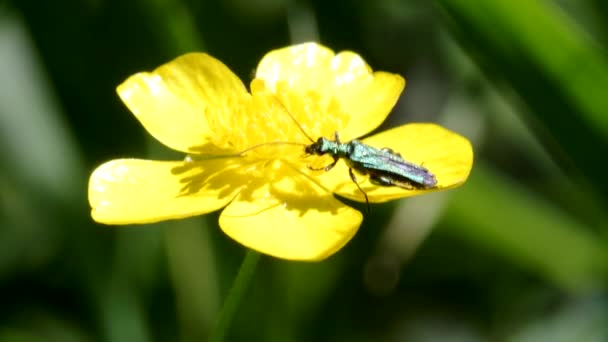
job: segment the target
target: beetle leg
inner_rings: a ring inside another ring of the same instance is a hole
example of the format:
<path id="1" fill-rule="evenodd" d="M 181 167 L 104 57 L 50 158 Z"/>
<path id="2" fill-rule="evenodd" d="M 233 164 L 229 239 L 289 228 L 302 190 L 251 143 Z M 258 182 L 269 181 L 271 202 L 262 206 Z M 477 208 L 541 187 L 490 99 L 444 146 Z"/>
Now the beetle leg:
<path id="1" fill-rule="evenodd" d="M 309 165 L 308 168 L 311 170 L 315 171 L 319 171 L 323 170 L 326 171 L 326 172 L 331 170 L 337 163 L 339 159 L 340 158 L 334 157 L 333 158 L 333 162 L 330 164 L 324 167 L 318 168 L 313 168 L 313 167 Z"/>
<path id="2" fill-rule="evenodd" d="M 356 178 L 353 172 L 353 168 L 349 168 L 349 174 L 351 179 L 355 184 L 359 190 L 364 196 L 366 201 L 367 210 L 368 214 L 370 211 L 370 207 L 368 197 L 366 193 L 362 189 L 358 183 Z"/>
<path id="3" fill-rule="evenodd" d="M 332 169 L 337 163 L 339 159 L 340 158 L 335 157 L 332 159 L 334 159 L 332 163 L 325 167 L 324 169 L 326 172 Z"/>
<path id="4" fill-rule="evenodd" d="M 421 188 L 417 184 L 407 181 L 401 180 L 397 180 L 389 177 L 376 174 L 374 175 L 370 175 L 370 182 L 376 185 L 385 186 L 396 186 L 408 190 L 412 190 Z"/>
<path id="5" fill-rule="evenodd" d="M 385 186 L 390 186 L 394 185 L 394 184 L 391 178 L 380 175 L 372 175 L 374 174 L 370 175 L 370 182 L 376 185 Z"/>
<path id="6" fill-rule="evenodd" d="M 390 148 L 386 147 L 382 148 L 381 147 L 381 151 L 395 155 L 399 157 L 399 158 L 403 158 L 400 153 L 396 152 Z"/>
<path id="7" fill-rule="evenodd" d="M 336 130 L 335 135 L 335 140 L 338 144 L 342 144 L 340 140 L 338 132 Z"/>

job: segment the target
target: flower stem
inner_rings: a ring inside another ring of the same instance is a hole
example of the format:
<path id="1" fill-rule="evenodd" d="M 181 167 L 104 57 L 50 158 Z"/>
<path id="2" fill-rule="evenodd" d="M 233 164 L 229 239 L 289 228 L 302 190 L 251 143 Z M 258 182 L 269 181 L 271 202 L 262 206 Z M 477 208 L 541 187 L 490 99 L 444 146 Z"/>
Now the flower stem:
<path id="1" fill-rule="evenodd" d="M 247 289 L 252 279 L 261 254 L 249 248 L 247 252 L 236 277 L 220 312 L 218 321 L 211 335 L 209 342 L 219 342 L 223 341 L 230 324 Z"/>

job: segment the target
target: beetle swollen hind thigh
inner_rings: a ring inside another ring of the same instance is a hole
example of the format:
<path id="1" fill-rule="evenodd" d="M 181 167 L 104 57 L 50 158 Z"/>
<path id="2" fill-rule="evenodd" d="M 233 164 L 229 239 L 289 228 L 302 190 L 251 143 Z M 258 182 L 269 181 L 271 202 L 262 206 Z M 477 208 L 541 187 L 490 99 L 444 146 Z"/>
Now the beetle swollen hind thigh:
<path id="1" fill-rule="evenodd" d="M 415 189 L 415 186 L 409 182 L 402 182 L 400 181 L 398 182 L 391 178 L 386 176 L 375 174 L 371 174 L 370 177 L 370 182 L 373 184 L 383 186 L 397 186 L 406 189 L 410 190 Z"/>

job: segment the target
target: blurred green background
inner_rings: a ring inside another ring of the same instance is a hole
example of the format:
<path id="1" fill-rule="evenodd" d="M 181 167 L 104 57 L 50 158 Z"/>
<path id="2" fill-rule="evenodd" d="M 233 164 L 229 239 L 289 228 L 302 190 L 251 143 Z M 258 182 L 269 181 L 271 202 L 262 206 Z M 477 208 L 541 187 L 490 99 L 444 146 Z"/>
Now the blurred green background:
<path id="1" fill-rule="evenodd" d="M 264 257 L 228 336 L 230 341 L 526 341 L 608 341 L 608 212 L 608 182 L 604 164 L 608 151 L 608 4 L 602 0 L 500 0 L 260 1 L 151 0 L 0 0 L 0 237 L 0 341 L 205 341 L 245 252 L 219 231 L 216 214 L 152 225 L 120 228 L 97 225 L 90 219 L 86 193 L 88 176 L 95 166 L 111 158 L 130 157 L 166 159 L 177 156 L 150 137 L 115 95 L 115 87 L 133 72 L 149 70 L 185 52 L 200 50 L 219 58 L 248 83 L 261 56 L 271 49 L 309 40 L 319 41 L 335 50 L 355 50 L 375 69 L 400 73 L 408 79 L 407 89 L 383 128 L 411 121 L 435 121 L 468 137 L 475 145 L 476 161 L 469 181 L 457 190 L 374 206 L 354 240 L 332 258 L 320 263 L 294 263 Z"/>

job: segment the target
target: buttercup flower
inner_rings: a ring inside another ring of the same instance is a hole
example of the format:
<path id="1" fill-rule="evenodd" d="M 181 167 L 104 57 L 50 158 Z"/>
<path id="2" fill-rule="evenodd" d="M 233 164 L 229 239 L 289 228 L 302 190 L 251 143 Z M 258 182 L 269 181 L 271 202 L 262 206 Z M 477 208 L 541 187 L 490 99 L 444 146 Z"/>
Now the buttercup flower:
<path id="1" fill-rule="evenodd" d="M 240 80 L 220 61 L 204 53 L 192 53 L 181 56 L 151 72 L 141 72 L 130 77 L 116 89 L 122 100 L 150 134 L 167 146 L 188 155 L 183 161 L 157 161 L 137 159 L 112 160 L 100 166 L 92 173 L 89 184 L 89 199 L 94 221 L 109 224 L 139 224 L 203 214 L 224 208 L 219 219 L 220 228 L 233 239 L 252 249 L 281 258 L 297 260 L 319 260 L 328 257 L 347 243 L 356 232 L 362 221 L 362 214 L 338 200 L 333 194 L 359 201 L 365 201 L 363 195 L 349 177 L 348 165 L 342 160 L 329 172 L 310 170 L 331 164 L 332 157 L 305 155 L 304 146 L 313 143 L 305 136 L 332 138 L 337 131 L 343 143 L 366 134 L 381 124 L 393 107 L 406 83 L 401 76 L 385 72 L 373 72 L 360 56 L 348 51 L 335 54 L 327 48 L 313 42 L 270 51 L 259 64 L 249 92 Z M 408 190 L 398 187 L 373 185 L 366 176 L 358 176 L 358 183 L 368 196 L 370 202 L 381 202 L 455 187 L 465 182 L 472 166 L 473 152 L 467 139 L 435 124 L 418 123 L 404 125 L 369 137 L 362 142 L 378 148 L 389 147 L 409 161 L 427 167 L 437 178 L 437 187 L 425 190 Z"/>

